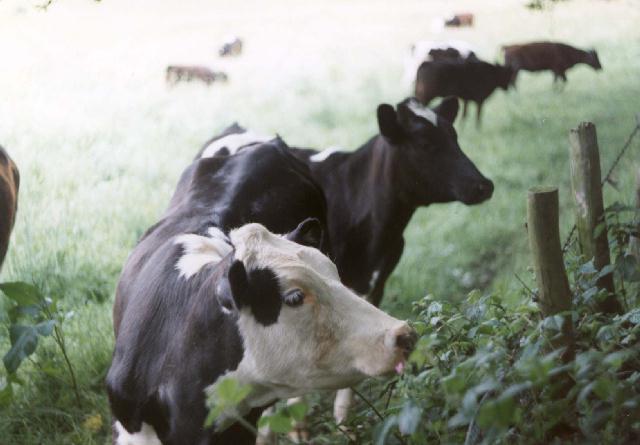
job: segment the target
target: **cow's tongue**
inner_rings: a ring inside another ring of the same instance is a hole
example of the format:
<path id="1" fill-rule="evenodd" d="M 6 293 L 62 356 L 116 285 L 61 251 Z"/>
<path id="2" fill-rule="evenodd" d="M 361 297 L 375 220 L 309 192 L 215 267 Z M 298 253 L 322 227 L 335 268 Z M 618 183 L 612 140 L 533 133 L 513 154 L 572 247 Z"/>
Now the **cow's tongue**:
<path id="1" fill-rule="evenodd" d="M 396 366 L 395 369 L 396 373 L 400 375 L 401 374 L 404 372 L 405 365 L 404 361 L 400 361 Z"/>

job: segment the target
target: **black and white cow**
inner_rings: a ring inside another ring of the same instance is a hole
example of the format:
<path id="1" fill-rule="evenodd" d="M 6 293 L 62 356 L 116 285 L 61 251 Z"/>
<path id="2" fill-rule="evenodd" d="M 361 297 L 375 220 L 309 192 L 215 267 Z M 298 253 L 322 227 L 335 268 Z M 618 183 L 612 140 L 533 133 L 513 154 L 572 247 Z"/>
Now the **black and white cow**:
<path id="1" fill-rule="evenodd" d="M 225 374 L 253 387 L 241 408 L 246 420 L 255 424 L 263 408 L 279 398 L 296 396 L 314 389 L 330 389 L 352 384 L 368 376 L 383 375 L 401 368 L 415 341 L 415 333 L 403 322 L 390 317 L 342 285 L 335 265 L 315 247 L 321 246 L 324 209 L 323 195 L 310 178 L 306 166 L 292 156 L 283 142 L 277 139 L 267 143 L 255 144 L 232 157 L 211 153 L 199 158 L 185 171 L 164 217 L 146 232 L 126 262 L 117 290 L 114 311 L 115 350 L 106 383 L 114 422 L 114 444 L 253 444 L 254 436 L 236 423 L 220 433 L 205 428 L 205 389 Z M 266 227 L 288 235 L 276 235 Z"/>
<path id="2" fill-rule="evenodd" d="M 493 192 L 493 183 L 482 175 L 458 145 L 456 132 L 453 126 L 459 107 L 457 98 L 450 97 L 444 99 L 438 107 L 432 109 L 423 107 L 413 98 L 406 99 L 395 108 L 387 104 L 380 105 L 377 110 L 379 133 L 353 152 L 342 152 L 332 148 L 321 152 L 309 149 L 294 149 L 295 154 L 308 164 L 312 175 L 324 192 L 327 203 L 327 222 L 332 253 L 343 283 L 378 306 L 382 298 L 386 281 L 400 260 L 404 247 L 403 233 L 417 207 L 459 201 L 468 205 L 478 204 L 490 198 Z M 335 418 L 341 422 L 346 416 L 351 398 L 349 391 L 340 391 L 334 409 Z M 236 139 L 247 145 L 252 139 L 260 140 L 260 136 L 237 126 L 229 130 L 237 134 Z M 205 145 L 202 152 L 226 149 L 214 141 Z M 237 152 L 239 147 L 225 153 Z"/>

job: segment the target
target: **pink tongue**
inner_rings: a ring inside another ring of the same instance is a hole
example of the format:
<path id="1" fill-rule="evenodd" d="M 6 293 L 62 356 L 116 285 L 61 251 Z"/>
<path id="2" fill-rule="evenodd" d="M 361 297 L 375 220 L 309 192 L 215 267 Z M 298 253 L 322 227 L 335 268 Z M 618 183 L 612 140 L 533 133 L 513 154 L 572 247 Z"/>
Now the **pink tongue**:
<path id="1" fill-rule="evenodd" d="M 402 374 L 404 370 L 405 366 L 404 362 L 402 361 L 396 365 L 395 370 L 397 374 Z"/>

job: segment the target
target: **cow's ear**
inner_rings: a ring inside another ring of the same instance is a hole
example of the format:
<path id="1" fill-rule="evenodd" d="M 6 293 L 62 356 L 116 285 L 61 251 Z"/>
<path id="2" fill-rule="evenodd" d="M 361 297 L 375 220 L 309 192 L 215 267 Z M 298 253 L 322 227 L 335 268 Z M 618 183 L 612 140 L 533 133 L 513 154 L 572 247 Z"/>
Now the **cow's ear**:
<path id="1" fill-rule="evenodd" d="M 402 128 L 398 120 L 398 117 L 394 108 L 388 104 L 382 104 L 378 106 L 377 112 L 377 116 L 380 133 L 391 142 L 397 142 L 402 138 L 403 132 Z"/>
<path id="2" fill-rule="evenodd" d="M 303 245 L 319 249 L 321 245 L 323 236 L 323 229 L 319 220 L 315 218 L 308 218 L 302 222 L 291 232 L 286 235 L 286 239 L 297 243 Z"/>
<path id="3" fill-rule="evenodd" d="M 459 110 L 459 106 L 458 99 L 453 96 L 449 96 L 444 98 L 438 106 L 434 108 L 435 113 L 442 117 L 450 123 L 454 122 L 457 116 Z"/>

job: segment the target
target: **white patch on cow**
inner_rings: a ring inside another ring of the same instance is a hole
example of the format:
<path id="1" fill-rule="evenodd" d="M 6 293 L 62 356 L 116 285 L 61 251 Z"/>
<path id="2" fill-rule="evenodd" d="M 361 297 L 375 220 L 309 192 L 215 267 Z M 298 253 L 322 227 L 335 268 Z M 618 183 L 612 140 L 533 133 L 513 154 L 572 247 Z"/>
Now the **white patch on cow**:
<path id="1" fill-rule="evenodd" d="M 176 237 L 174 243 L 183 245 L 183 254 L 176 263 L 176 269 L 180 271 L 180 275 L 188 279 L 194 275 L 207 264 L 218 262 L 233 250 L 228 239 L 220 229 L 211 226 L 208 231 L 209 237 L 193 234 L 184 234 Z"/>
<path id="2" fill-rule="evenodd" d="M 333 154 L 337 152 L 341 152 L 345 150 L 339 147 L 329 147 L 320 152 L 313 155 L 309 158 L 310 161 L 315 162 L 322 162 L 324 161 Z"/>
<path id="3" fill-rule="evenodd" d="M 153 427 L 143 422 L 140 431 L 132 434 L 127 431 L 122 425 L 121 423 L 116 421 L 115 426 L 117 437 L 114 445 L 162 445 L 155 432 Z"/>
<path id="4" fill-rule="evenodd" d="M 336 266 L 318 250 L 295 243 L 272 233 L 259 224 L 249 224 L 230 232 L 229 236 L 235 249 L 234 257 L 243 262 L 247 270 L 267 267 L 277 275 L 282 291 L 301 289 L 305 295 L 304 304 L 294 307 L 282 306 L 276 323 L 265 326 L 254 318 L 249 307 L 242 307 L 238 317 L 238 327 L 243 340 L 243 357 L 237 368 L 227 374 L 244 384 L 250 384 L 254 389 L 242 407 L 242 411 L 270 403 L 277 399 L 299 396 L 315 389 L 336 389 L 348 387 L 368 376 L 376 376 L 391 373 L 404 358 L 396 343 L 398 334 L 409 332 L 407 324 L 388 315 L 361 298 L 341 283 Z"/>
<path id="5" fill-rule="evenodd" d="M 427 107 L 423 107 L 416 102 L 417 101 L 412 100 L 408 104 L 409 109 L 416 115 L 424 118 L 432 124 L 432 125 L 437 126 L 438 119 L 436 113 L 432 110 Z"/>
<path id="6" fill-rule="evenodd" d="M 246 132 L 227 135 L 210 143 L 203 151 L 201 158 L 207 158 L 215 156 L 218 151 L 224 148 L 228 150 L 230 155 L 234 154 L 243 147 L 265 142 L 275 138 L 272 136 L 261 135 L 247 130 Z"/>

